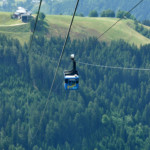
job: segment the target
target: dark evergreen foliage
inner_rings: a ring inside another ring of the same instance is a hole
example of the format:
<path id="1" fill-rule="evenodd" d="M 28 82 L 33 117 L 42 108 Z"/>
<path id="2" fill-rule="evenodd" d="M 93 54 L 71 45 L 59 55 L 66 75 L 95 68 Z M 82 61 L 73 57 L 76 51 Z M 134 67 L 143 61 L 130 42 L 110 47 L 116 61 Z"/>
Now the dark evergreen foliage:
<path id="1" fill-rule="evenodd" d="M 105 43 L 99 42 L 94 38 L 86 39 L 82 41 L 76 40 L 68 42 L 56 80 L 54 87 L 46 108 L 45 105 L 52 80 L 57 63 L 64 41 L 64 39 L 52 37 L 49 41 L 42 37 L 36 37 L 33 43 L 31 51 L 28 53 L 28 47 L 26 43 L 23 48 L 17 40 L 9 39 L 6 36 L 0 35 L 0 119 L 0 149 L 17 150 L 74 150 L 119 150 L 140 149 L 149 150 L 150 146 L 150 121 L 149 117 L 150 109 L 150 105 L 149 101 L 150 95 L 149 79 L 150 71 L 119 70 L 88 66 L 83 66 L 79 61 L 110 66 L 134 67 L 139 68 L 149 68 L 150 60 L 150 45 L 141 46 L 139 49 L 134 45 L 130 45 L 121 40 L 116 42 L 113 41 L 109 46 Z M 77 91 L 65 91 L 63 87 L 63 70 L 71 67 L 69 57 L 70 53 L 75 53 L 77 62 L 77 67 L 80 77 L 80 89 Z M 45 112 L 41 124 L 39 124 L 44 108 Z M 35 133 L 39 129 L 38 134 Z"/>
<path id="2" fill-rule="evenodd" d="M 150 26 L 150 20 L 143 20 L 142 23 L 143 24 L 147 26 Z"/>
<path id="3" fill-rule="evenodd" d="M 115 12 L 113 10 L 107 9 L 109 10 L 105 10 L 101 12 L 100 16 L 103 17 L 115 17 Z"/>
<path id="4" fill-rule="evenodd" d="M 41 12 L 40 11 L 39 16 L 36 26 L 36 30 L 39 32 L 43 32 L 43 34 L 48 32 L 47 26 L 48 28 L 49 26 L 45 20 L 44 21 L 45 17 L 45 14 Z M 30 28 L 31 32 L 33 32 L 35 27 L 36 18 L 32 18 L 30 21 Z"/>
<path id="5" fill-rule="evenodd" d="M 90 10 L 89 17 L 98 17 L 98 12 L 96 10 L 92 10 L 91 12 Z"/>
<path id="6" fill-rule="evenodd" d="M 150 39 L 150 30 L 146 28 L 141 24 L 139 24 L 136 20 L 135 22 L 135 30 L 140 33 L 144 36 Z"/>
<path id="7" fill-rule="evenodd" d="M 134 20 L 136 20 L 136 19 L 132 14 L 125 11 L 119 10 L 118 12 L 117 10 L 116 17 L 118 18 L 122 18 L 126 19 L 126 18 Z"/>
<path id="8" fill-rule="evenodd" d="M 80 1 L 77 13 L 80 14 L 81 12 L 84 16 L 88 16 L 90 11 L 93 10 L 98 10 L 96 11 L 101 12 L 104 10 L 110 9 L 116 12 L 120 9 L 126 11 L 128 11 L 136 5 L 139 1 L 140 0 L 120 0 L 122 1 L 114 0 L 105 0 L 83 0 L 81 1 Z M 41 11 L 45 13 L 46 14 L 55 14 L 60 15 L 58 14 L 70 15 L 72 14 L 75 6 L 76 1 L 64 0 L 45 0 L 43 4 L 42 5 Z M 37 9 L 36 5 L 40 4 L 30 0 L 16 0 L 18 1 L 12 0 L 8 0 L 6 1 L 1 1 L 0 10 L 0 11 L 4 11 L 15 12 L 17 7 L 21 6 L 29 10 L 33 10 L 33 13 L 36 13 Z M 133 11 L 134 17 L 135 15 L 138 20 L 143 20 L 148 19 L 150 18 L 149 7 L 149 0 L 145 0 Z"/>
<path id="9" fill-rule="evenodd" d="M 45 18 L 46 17 L 44 13 L 42 12 L 40 12 L 39 15 L 39 19 L 41 19 L 43 21 Z"/>

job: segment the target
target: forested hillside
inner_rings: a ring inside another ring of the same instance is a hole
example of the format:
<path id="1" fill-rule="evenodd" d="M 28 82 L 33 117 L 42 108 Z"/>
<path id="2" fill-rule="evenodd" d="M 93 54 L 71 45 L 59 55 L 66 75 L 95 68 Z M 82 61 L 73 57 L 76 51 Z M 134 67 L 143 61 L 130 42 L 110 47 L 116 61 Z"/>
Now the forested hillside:
<path id="1" fill-rule="evenodd" d="M 107 0 L 108 1 L 102 0 L 83 0 L 79 2 L 78 13 L 82 13 L 86 16 L 88 16 L 88 15 L 91 10 L 95 10 L 99 12 L 98 13 L 102 12 L 103 10 L 110 9 L 114 10 L 115 12 L 119 10 L 119 9 L 123 10 L 128 11 L 140 1 L 141 0 L 133 0 L 135 1 L 127 0 Z M 53 1 L 45 0 L 45 2 L 43 4 L 43 10 L 44 10 L 51 14 L 61 14 L 59 13 L 66 14 L 70 14 L 72 13 L 75 6 L 75 4 L 76 0 L 71 0 L 73 1 L 67 0 L 59 0 Z M 133 12 L 137 19 L 142 19 L 140 20 L 149 19 L 150 17 L 149 10 L 147 6 L 150 5 L 150 4 L 149 0 L 144 0 L 141 5 L 136 8 Z M 47 5 L 48 4 L 50 5 Z"/>
<path id="2" fill-rule="evenodd" d="M 150 150 L 150 120 L 149 116 L 150 110 L 150 78 L 149 80 L 150 71 L 125 70 L 121 69 L 112 69 L 93 66 L 87 66 L 80 62 L 111 66 L 138 68 L 150 68 L 150 45 L 146 45 L 139 48 L 133 45 L 132 46 L 121 40 L 117 42 L 112 41 L 109 46 L 106 43 L 97 41 L 94 37 L 83 40 L 74 40 L 68 42 L 56 79 L 52 93 L 45 108 L 49 90 L 57 63 L 64 41 L 64 39 L 54 37 L 47 41 L 44 37 L 35 37 L 30 51 L 27 43 L 22 47 L 17 40 L 10 39 L 4 35 L 0 35 L 0 119 L 0 149 L 9 150 L 98 150 Z M 71 68 L 71 62 L 69 57 L 71 53 L 75 53 L 77 63 L 77 67 L 80 77 L 80 87 L 78 91 L 65 91 L 63 85 L 63 70 Z M 44 116 L 41 117 L 44 109 Z"/>
<path id="3" fill-rule="evenodd" d="M 112 0 L 114 1 L 110 0 L 84 0 L 80 1 L 77 14 L 81 13 L 85 15 L 83 16 L 88 16 L 88 15 L 91 10 L 95 10 L 99 12 L 98 13 L 102 12 L 103 10 L 110 9 L 114 10 L 115 12 L 119 10 L 119 9 L 127 11 L 129 10 L 139 2 L 141 0 Z M 43 0 L 42 11 L 48 14 L 64 14 L 71 15 L 75 6 L 76 0 Z M 6 0 L 6 1 L 3 5 L 3 2 L 0 2 L 0 10 L 3 11 L 8 11 L 13 12 L 16 10 L 17 6 L 21 6 L 27 8 L 25 9 L 32 10 L 34 13 L 38 11 L 37 10 L 39 3 L 35 3 L 31 0 Z M 136 8 L 133 12 L 133 13 L 136 17 L 138 20 L 142 20 L 149 19 L 150 18 L 149 7 L 148 7 L 150 4 L 149 0 L 144 0 L 141 5 Z"/>

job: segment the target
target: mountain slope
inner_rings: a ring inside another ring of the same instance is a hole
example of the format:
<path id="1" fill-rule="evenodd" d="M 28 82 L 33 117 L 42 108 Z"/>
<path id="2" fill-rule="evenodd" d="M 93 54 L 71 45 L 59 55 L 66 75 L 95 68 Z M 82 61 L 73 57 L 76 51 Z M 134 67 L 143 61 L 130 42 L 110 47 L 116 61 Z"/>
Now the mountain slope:
<path id="1" fill-rule="evenodd" d="M 119 19 L 115 18 L 101 18 L 79 17 L 75 17 L 75 18 L 70 35 L 71 40 L 72 39 L 83 39 L 87 38 L 91 36 L 98 37 L 112 25 Z M 117 40 L 122 39 L 131 44 L 133 44 L 133 43 L 138 46 L 150 43 L 150 39 L 147 38 L 140 34 L 134 30 L 134 22 L 131 20 L 122 20 L 113 28 L 98 40 L 103 41 L 109 42 L 112 40 Z M 43 34 L 49 38 L 53 36 L 58 36 L 65 37 L 67 33 L 71 19 L 71 16 L 57 15 L 47 15 L 45 19 L 46 24 L 47 24 L 46 28 L 48 29 L 49 33 L 40 33 Z M 23 43 L 28 41 L 31 34 L 29 26 L 29 24 L 25 24 L 17 25 L 15 24 L 21 23 L 17 20 L 15 21 L 11 19 L 7 19 L 6 20 L 6 24 L 4 21 L 0 21 L 0 33 L 3 33 L 12 37 L 14 37 L 18 39 Z M 6 14 L 6 18 L 8 18 L 8 14 L 6 13 L 0 13 L 0 18 L 5 16 Z"/>
<path id="2" fill-rule="evenodd" d="M 110 9 L 114 10 L 116 13 L 119 9 L 123 10 L 128 11 L 136 5 L 140 0 L 112 0 L 106 0 L 108 1 L 102 0 L 83 0 L 79 2 L 79 5 L 77 13 L 82 13 L 86 16 L 88 16 L 89 12 L 94 9 L 98 11 L 98 13 L 102 12 L 103 10 Z M 72 14 L 75 6 L 76 0 L 43 0 L 42 5 L 42 9 L 40 10 L 47 14 L 61 14 L 68 15 Z M 31 0 L 7 0 L 3 3 L 4 2 L 0 2 L 0 11 L 6 11 L 13 12 L 16 10 L 18 6 L 21 6 L 29 10 L 32 10 L 34 13 L 37 12 L 38 7 L 39 3 L 35 3 Z M 150 17 L 149 8 L 150 2 L 149 0 L 145 0 L 131 13 L 134 15 L 135 15 L 137 19 L 142 19 L 140 20 L 149 19 Z"/>
<path id="3" fill-rule="evenodd" d="M 63 45 L 64 39 L 54 37 L 49 40 L 44 39 L 43 37 L 37 38 L 33 41 L 31 52 L 27 54 L 28 45 L 22 47 L 17 40 L 13 40 L 1 35 L 0 36 L 0 73 L 1 71 L 0 80 L 0 131 L 1 135 L 0 150 L 74 150 L 113 150 L 125 150 L 129 149 L 136 150 L 150 150 L 150 105 L 149 101 L 150 93 L 149 86 L 150 80 L 149 75 L 149 71 L 126 70 L 95 67 L 93 66 L 87 66 L 77 63 L 77 67 L 80 77 L 80 87 L 78 91 L 65 91 L 63 85 L 63 70 L 68 69 L 71 62 L 69 56 L 71 52 L 75 52 L 76 56 L 76 60 L 83 61 L 88 63 L 127 67 L 145 68 L 149 68 L 150 60 L 150 45 L 144 46 L 138 49 L 122 41 L 113 42 L 109 45 L 99 42 L 93 38 L 82 41 L 78 41 L 68 42 L 66 49 L 64 53 L 50 97 L 47 99 L 59 56 Z"/>
<path id="4" fill-rule="evenodd" d="M 70 37 L 75 38 L 83 38 L 91 36 L 99 37 L 102 33 L 108 29 L 111 25 L 115 23 L 118 19 L 114 18 L 92 18 L 86 17 L 84 18 L 80 17 L 76 17 L 74 21 L 74 22 L 70 36 Z M 130 43 L 130 44 L 134 43 L 137 45 L 150 43 L 150 39 L 147 38 L 143 36 L 137 32 L 133 29 L 134 25 L 134 22 L 131 20 L 124 20 L 120 22 L 113 28 L 98 40 L 106 41 L 108 42 L 112 40 L 117 40 L 122 39 Z M 51 34 L 54 35 L 65 35 L 67 31 L 71 18 L 70 16 L 47 16 L 47 18 L 46 18 L 49 23 L 51 30 Z"/>
<path id="5" fill-rule="evenodd" d="M 119 10 L 119 9 L 123 10 L 128 11 L 136 5 L 140 0 L 118 0 L 106 0 L 108 1 L 102 0 L 83 0 L 79 2 L 78 12 L 76 13 L 82 13 L 86 16 L 88 15 L 90 11 L 95 9 L 96 10 L 97 10 L 99 14 L 102 11 L 107 9 L 111 9 L 115 11 L 115 12 Z M 57 0 L 53 1 L 45 0 L 43 4 L 43 7 L 42 11 L 46 12 L 44 13 L 55 14 L 61 14 L 59 13 L 66 14 L 72 14 L 73 10 L 75 6 L 76 0 L 71 1 L 69 0 Z M 150 1 L 148 0 L 144 0 L 132 13 L 135 15 L 137 19 L 148 19 L 150 18 L 149 9 L 150 8 L 146 7 L 150 5 Z"/>

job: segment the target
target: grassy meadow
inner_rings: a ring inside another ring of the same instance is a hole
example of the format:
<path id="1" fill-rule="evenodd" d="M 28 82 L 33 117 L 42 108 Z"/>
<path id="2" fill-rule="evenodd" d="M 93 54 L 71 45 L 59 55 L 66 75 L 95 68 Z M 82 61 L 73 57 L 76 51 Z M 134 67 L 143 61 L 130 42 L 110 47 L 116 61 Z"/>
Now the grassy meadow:
<path id="1" fill-rule="evenodd" d="M 71 39 L 83 39 L 92 36 L 98 37 L 106 30 L 118 20 L 117 18 L 102 18 L 98 17 L 96 18 L 84 17 L 80 17 L 76 16 L 74 21 L 70 35 Z M 103 36 L 98 40 L 103 41 L 109 42 L 112 40 L 117 40 L 122 39 L 131 44 L 133 44 L 133 43 L 138 46 L 150 43 L 150 40 L 134 30 L 134 22 L 131 20 L 123 20 L 119 22 L 119 23 Z M 10 18 L 11 13 L 1 12 L 0 13 L 0 33 L 3 33 L 20 40 L 23 45 L 24 42 L 28 42 L 29 38 L 32 33 L 31 33 L 29 28 L 29 24 L 24 24 L 19 20 L 14 20 Z M 43 33 L 46 37 L 50 38 L 52 36 L 58 36 L 65 37 L 67 33 L 71 19 L 72 16 L 56 15 L 46 15 L 46 16 L 45 20 L 48 25 L 47 28 L 49 31 L 46 35 Z"/>
<path id="2" fill-rule="evenodd" d="M 106 30 L 118 20 L 117 18 L 99 18 L 79 17 L 75 17 L 71 32 L 70 37 L 74 39 L 78 38 L 82 39 L 90 36 L 94 36 L 98 37 Z M 99 39 L 100 40 L 109 42 L 109 41 L 113 40 L 117 40 L 122 39 L 130 43 L 130 44 L 134 44 L 133 43 L 138 46 L 141 45 L 145 44 L 150 43 L 150 39 L 147 38 L 142 35 L 136 31 L 134 29 L 134 22 L 131 20 L 122 20 L 114 27 L 112 29 Z M 52 35 L 58 35 L 65 36 L 66 33 L 68 29 L 71 18 L 71 16 L 47 16 L 46 19 L 49 24 L 51 27 L 51 31 Z"/>

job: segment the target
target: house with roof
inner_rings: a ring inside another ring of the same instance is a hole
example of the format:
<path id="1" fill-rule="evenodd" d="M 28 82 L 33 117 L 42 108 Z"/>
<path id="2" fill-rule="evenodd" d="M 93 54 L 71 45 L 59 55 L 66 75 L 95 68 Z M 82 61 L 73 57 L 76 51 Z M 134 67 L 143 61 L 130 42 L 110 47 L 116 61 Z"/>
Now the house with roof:
<path id="1" fill-rule="evenodd" d="M 13 19 L 21 19 L 23 23 L 24 22 L 28 22 L 32 17 L 32 12 L 27 10 L 28 9 L 26 9 L 22 7 L 18 7 L 18 8 L 12 16 Z"/>

